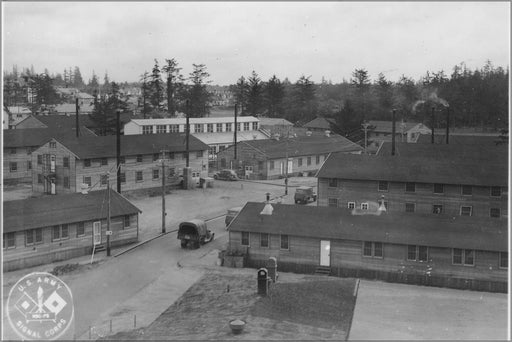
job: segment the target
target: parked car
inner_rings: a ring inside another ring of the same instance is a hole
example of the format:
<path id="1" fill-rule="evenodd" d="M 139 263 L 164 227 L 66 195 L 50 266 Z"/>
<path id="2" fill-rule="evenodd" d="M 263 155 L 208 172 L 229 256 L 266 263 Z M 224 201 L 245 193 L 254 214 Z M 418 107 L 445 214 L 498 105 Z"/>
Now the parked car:
<path id="1" fill-rule="evenodd" d="M 228 210 L 226 215 L 225 220 L 226 227 L 228 227 L 231 222 L 238 214 L 241 211 L 242 207 L 235 207 Z"/>
<path id="2" fill-rule="evenodd" d="M 295 203 L 300 203 L 305 204 L 316 201 L 317 197 L 316 193 L 314 192 L 312 187 L 306 186 L 301 186 L 297 188 L 295 193 L 294 198 Z"/>
<path id="3" fill-rule="evenodd" d="M 197 219 L 192 220 L 180 223 L 177 237 L 181 242 L 181 247 L 185 249 L 188 245 L 193 248 L 199 248 L 203 244 L 210 242 L 214 239 L 214 234 L 207 228 L 206 221 Z"/>
<path id="4" fill-rule="evenodd" d="M 235 171 L 233 170 L 227 169 L 216 172 L 213 176 L 215 180 L 227 180 L 231 181 L 238 180 L 238 177 Z"/>

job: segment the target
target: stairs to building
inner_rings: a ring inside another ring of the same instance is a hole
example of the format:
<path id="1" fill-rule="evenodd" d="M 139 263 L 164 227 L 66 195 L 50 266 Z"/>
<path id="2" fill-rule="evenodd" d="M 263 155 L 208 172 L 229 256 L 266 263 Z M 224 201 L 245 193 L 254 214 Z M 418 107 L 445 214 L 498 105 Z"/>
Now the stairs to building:
<path id="1" fill-rule="evenodd" d="M 321 275 L 330 276 L 331 274 L 331 268 L 326 266 L 317 266 L 316 271 L 315 269 L 315 274 L 317 275 Z"/>
<path id="2" fill-rule="evenodd" d="M 105 245 L 101 244 L 99 246 L 98 244 L 95 248 L 95 253 L 103 251 L 107 250 L 106 249 Z"/>

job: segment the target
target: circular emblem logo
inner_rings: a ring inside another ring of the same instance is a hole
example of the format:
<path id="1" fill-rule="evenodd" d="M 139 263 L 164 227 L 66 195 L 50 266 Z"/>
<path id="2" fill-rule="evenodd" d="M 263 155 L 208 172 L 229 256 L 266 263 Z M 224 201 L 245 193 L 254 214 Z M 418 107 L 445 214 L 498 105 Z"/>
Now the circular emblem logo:
<path id="1" fill-rule="evenodd" d="M 34 272 L 23 277 L 13 286 L 9 293 L 7 301 L 7 315 L 10 323 L 14 331 L 24 340 L 56 339 L 62 336 L 70 326 L 73 320 L 74 312 L 72 294 L 68 286 L 61 280 L 57 277 L 49 273 L 43 272 Z"/>

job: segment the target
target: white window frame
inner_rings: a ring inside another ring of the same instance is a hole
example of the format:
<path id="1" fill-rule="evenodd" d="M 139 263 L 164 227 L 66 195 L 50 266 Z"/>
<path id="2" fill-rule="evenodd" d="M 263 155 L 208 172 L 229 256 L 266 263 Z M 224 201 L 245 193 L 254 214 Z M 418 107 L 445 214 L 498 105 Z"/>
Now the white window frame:
<path id="1" fill-rule="evenodd" d="M 250 232 L 241 232 L 241 246 L 251 247 L 250 246 Z M 247 244 L 245 244 L 243 243 L 244 239 L 244 234 L 247 234 Z"/>
<path id="2" fill-rule="evenodd" d="M 355 209 L 356 203 L 357 202 L 348 202 L 347 204 L 347 208 L 350 209 Z"/>
<path id="3" fill-rule="evenodd" d="M 260 248 L 270 248 L 270 234 L 266 233 L 260 233 Z M 263 236 L 266 235 L 267 237 L 267 246 L 263 246 L 262 242 L 263 240 Z"/>
<path id="4" fill-rule="evenodd" d="M 389 182 L 387 181 L 378 181 L 378 191 L 381 192 L 388 192 L 389 190 Z M 381 189 L 381 185 L 384 185 L 385 183 L 385 189 Z"/>
<path id="5" fill-rule="evenodd" d="M 489 214 L 491 218 L 501 218 L 501 208 L 490 208 L 489 210 Z M 492 216 L 492 212 L 493 210 L 497 210 L 498 212 L 498 216 Z"/>
<path id="6" fill-rule="evenodd" d="M 290 236 L 286 234 L 281 234 L 280 237 L 280 249 L 283 250 L 290 250 Z M 286 236 L 287 242 L 287 248 L 283 248 L 282 239 L 283 236 Z"/>
<path id="7" fill-rule="evenodd" d="M 361 210 L 368 210 L 369 206 L 370 205 L 366 202 L 360 204 L 362 205 L 360 206 Z"/>
<path id="8" fill-rule="evenodd" d="M 508 260 L 509 262 L 508 252 L 499 252 L 499 269 L 508 269 Z M 502 264 L 503 255 L 506 253 L 507 255 L 505 259 L 506 261 L 507 259 L 507 267 L 503 267 Z"/>
<path id="9" fill-rule="evenodd" d="M 461 206 L 460 209 L 460 216 L 472 216 L 472 206 Z M 463 208 L 469 208 L 469 215 L 465 215 L 461 214 L 463 213 Z"/>
<path id="10" fill-rule="evenodd" d="M 470 267 L 474 267 L 476 263 L 475 264 L 476 255 L 475 250 L 471 249 L 452 248 L 452 265 L 463 266 Z M 454 259 L 453 261 L 455 249 L 463 251 L 462 252 L 461 257 L 461 263 L 454 263 Z M 467 264 L 465 263 L 466 259 L 466 251 L 472 251 L 473 255 L 473 264 Z"/>
<path id="11" fill-rule="evenodd" d="M 461 185 L 461 196 L 472 196 L 473 194 L 473 187 L 469 185 Z M 469 187 L 470 191 L 470 194 L 466 194 L 464 193 L 464 189 L 465 187 Z"/>
<path id="12" fill-rule="evenodd" d="M 337 207 L 339 206 L 339 202 L 338 198 L 337 198 L 332 197 L 328 198 L 328 206 L 331 207 Z M 331 201 L 335 201 L 336 205 L 331 205 Z"/>

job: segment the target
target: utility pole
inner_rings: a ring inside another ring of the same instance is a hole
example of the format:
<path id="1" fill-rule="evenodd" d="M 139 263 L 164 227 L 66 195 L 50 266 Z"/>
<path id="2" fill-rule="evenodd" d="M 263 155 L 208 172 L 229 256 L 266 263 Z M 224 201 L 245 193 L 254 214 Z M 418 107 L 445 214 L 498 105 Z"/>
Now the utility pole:
<path id="1" fill-rule="evenodd" d="M 285 195 L 289 194 L 288 193 L 288 161 L 289 135 L 289 127 L 287 130 L 286 146 L 285 155 Z"/>
<path id="2" fill-rule="evenodd" d="M 433 144 L 435 143 L 434 132 L 435 116 L 434 117 L 435 112 L 435 108 L 433 106 L 431 109 L 431 142 Z"/>
<path id="3" fill-rule="evenodd" d="M 367 122 L 364 122 L 362 125 L 362 126 L 364 130 L 365 137 L 364 144 L 364 149 L 365 155 L 367 152 L 367 135 L 368 127 L 371 125 Z"/>
<path id="4" fill-rule="evenodd" d="M 234 157 L 235 163 L 236 165 L 237 157 L 237 116 L 238 104 L 235 104 L 234 119 Z"/>
<path id="5" fill-rule="evenodd" d="M 161 160 L 162 168 L 162 234 L 165 234 L 166 232 L 165 224 L 166 220 L 165 198 L 165 155 L 168 151 L 164 149 L 162 151 L 161 149 L 162 156 Z"/>
<path id="6" fill-rule="evenodd" d="M 76 137 L 78 137 L 80 136 L 79 125 L 79 99 L 77 95 L 76 97 L 76 102 L 75 107 L 76 113 Z"/>
<path id="7" fill-rule="evenodd" d="M 396 136 L 395 138 L 396 130 L 396 111 L 394 108 L 392 111 L 392 146 L 391 155 L 395 155 L 395 144 Z"/>
<path id="8" fill-rule="evenodd" d="M 117 192 L 121 194 L 121 177 L 120 158 L 120 148 L 121 144 L 120 139 L 120 110 L 117 110 L 116 113 L 116 158 L 117 180 Z"/>
<path id="9" fill-rule="evenodd" d="M 111 222 L 111 217 L 110 219 L 111 213 L 111 209 L 110 200 L 111 202 L 110 195 L 110 182 L 109 173 L 107 173 L 107 190 L 108 194 L 107 207 L 107 229 L 106 233 L 107 241 L 107 256 L 111 256 L 110 236 L 112 232 L 110 228 Z"/>
<path id="10" fill-rule="evenodd" d="M 190 104 L 188 99 L 186 102 L 186 166 L 188 169 L 189 165 L 189 143 L 190 127 L 189 120 Z"/>

